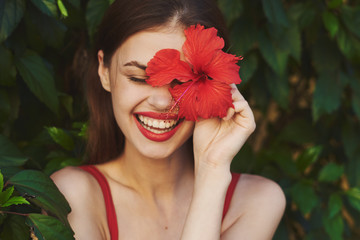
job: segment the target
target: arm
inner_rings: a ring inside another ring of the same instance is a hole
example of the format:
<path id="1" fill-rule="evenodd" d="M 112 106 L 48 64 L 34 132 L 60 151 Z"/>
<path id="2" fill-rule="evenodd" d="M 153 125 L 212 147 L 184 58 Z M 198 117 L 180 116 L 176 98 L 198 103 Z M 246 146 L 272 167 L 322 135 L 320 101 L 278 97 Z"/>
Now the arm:
<path id="1" fill-rule="evenodd" d="M 241 178 L 234 193 L 230 210 L 224 220 L 223 227 L 223 231 L 221 237 L 222 240 L 249 240 L 271 240 L 280 221 L 283 214 L 286 202 L 282 189 L 274 182 L 268 179 L 258 176 L 242 174 Z"/>
<path id="2" fill-rule="evenodd" d="M 227 116 L 223 119 L 214 118 L 210 119 L 202 120 L 196 123 L 193 137 L 194 145 L 195 171 L 195 181 L 193 197 L 182 235 L 182 240 L 198 239 L 215 240 L 220 240 L 222 211 L 227 188 L 231 180 L 230 165 L 233 158 L 243 145 L 252 132 L 255 130 L 255 123 L 253 114 L 248 104 L 239 92 L 234 84 L 232 87 L 232 94 L 234 109 L 230 108 Z"/>

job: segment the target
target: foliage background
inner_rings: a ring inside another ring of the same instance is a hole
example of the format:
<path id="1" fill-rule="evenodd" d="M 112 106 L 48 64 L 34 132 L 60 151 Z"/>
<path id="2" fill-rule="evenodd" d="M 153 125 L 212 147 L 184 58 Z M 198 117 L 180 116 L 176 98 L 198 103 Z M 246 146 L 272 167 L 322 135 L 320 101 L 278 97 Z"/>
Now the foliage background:
<path id="1" fill-rule="evenodd" d="M 257 121 L 257 130 L 237 156 L 232 166 L 234 171 L 254 173 L 268 177 L 278 182 L 284 190 L 287 198 L 287 209 L 274 239 L 307 239 L 337 240 L 344 239 L 360 239 L 360 21 L 360 2 L 355 0 L 217 0 L 224 13 L 229 27 L 232 41 L 230 52 L 244 56 L 240 72 L 243 82 L 239 87 L 253 108 Z M 71 239 L 71 231 L 67 226 L 66 215 L 69 210 L 68 206 L 48 177 L 54 171 L 68 165 L 77 165 L 82 163 L 86 133 L 87 110 L 84 102 L 82 77 L 87 58 L 87 51 L 91 46 L 91 38 L 105 10 L 112 0 L 0 0 L 0 168 L 5 181 L 4 189 L 0 180 L 0 239 L 30 239 L 29 229 L 40 239 Z M 26 199 L 31 204 L 19 204 L 24 202 L 9 202 L 11 196 Z M 48 216 L 40 215 L 41 209 L 47 212 Z"/>

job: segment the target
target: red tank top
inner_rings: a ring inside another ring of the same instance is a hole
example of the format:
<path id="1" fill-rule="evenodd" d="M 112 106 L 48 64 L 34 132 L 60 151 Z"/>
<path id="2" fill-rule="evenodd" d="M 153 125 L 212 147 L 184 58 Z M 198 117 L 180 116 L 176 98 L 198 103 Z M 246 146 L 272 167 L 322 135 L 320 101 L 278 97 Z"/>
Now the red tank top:
<path id="1" fill-rule="evenodd" d="M 105 177 L 96 167 L 91 165 L 81 166 L 79 167 L 92 175 L 98 182 L 102 191 L 105 203 L 107 219 L 110 235 L 111 240 L 118 240 L 118 227 L 116 214 L 114 204 L 113 202 L 109 185 Z M 238 181 L 240 177 L 240 174 L 232 173 L 232 180 L 228 188 L 225 200 L 222 220 L 224 218 L 229 208 L 234 191 Z"/>

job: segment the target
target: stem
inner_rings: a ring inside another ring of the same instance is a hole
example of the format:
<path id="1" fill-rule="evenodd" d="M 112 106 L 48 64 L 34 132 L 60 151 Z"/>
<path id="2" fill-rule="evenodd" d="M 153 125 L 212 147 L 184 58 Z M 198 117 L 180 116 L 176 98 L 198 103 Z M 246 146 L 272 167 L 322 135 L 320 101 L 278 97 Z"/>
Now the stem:
<path id="1" fill-rule="evenodd" d="M 12 214 L 22 216 L 28 216 L 29 214 L 18 213 L 16 212 L 4 211 L 0 211 L 1 214 L 5 214 L 3 213 L 8 214 Z"/>

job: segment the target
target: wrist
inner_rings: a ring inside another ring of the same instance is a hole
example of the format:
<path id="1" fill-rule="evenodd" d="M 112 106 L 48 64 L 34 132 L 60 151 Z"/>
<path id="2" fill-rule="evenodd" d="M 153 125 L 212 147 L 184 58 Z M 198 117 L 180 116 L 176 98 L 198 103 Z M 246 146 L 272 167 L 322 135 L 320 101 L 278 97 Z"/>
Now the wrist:
<path id="1" fill-rule="evenodd" d="M 224 159 L 220 157 L 213 158 L 205 157 L 207 156 L 197 157 L 195 155 L 195 171 L 201 173 L 205 173 L 209 172 L 213 174 L 217 174 L 230 173 L 230 169 L 231 161 L 227 161 Z"/>
<path id="2" fill-rule="evenodd" d="M 219 186 L 223 185 L 227 187 L 229 184 L 231 180 L 232 176 L 230 170 L 230 164 L 226 165 L 226 164 L 222 165 L 214 164 L 208 162 L 204 162 L 200 161 L 198 165 L 195 169 L 195 183 L 200 185 L 215 186 Z"/>

